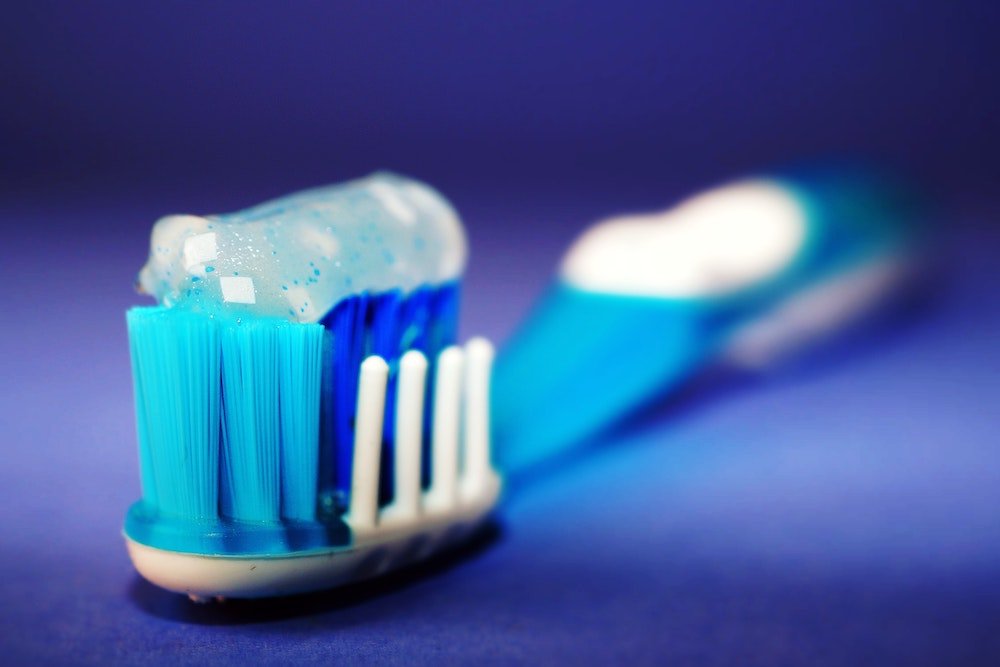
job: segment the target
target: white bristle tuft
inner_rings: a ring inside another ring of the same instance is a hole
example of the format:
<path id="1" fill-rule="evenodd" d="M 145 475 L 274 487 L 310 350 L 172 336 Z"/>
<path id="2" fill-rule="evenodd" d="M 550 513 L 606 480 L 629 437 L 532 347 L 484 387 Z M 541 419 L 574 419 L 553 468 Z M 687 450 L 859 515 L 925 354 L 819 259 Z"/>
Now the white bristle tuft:
<path id="1" fill-rule="evenodd" d="M 388 366 L 382 358 L 372 355 L 361 363 L 356 419 L 349 515 L 350 526 L 357 528 L 369 528 L 374 526 L 377 518 L 380 457 Z"/>
<path id="2" fill-rule="evenodd" d="M 395 430 L 394 505 L 400 518 L 413 518 L 419 513 L 421 489 L 421 451 L 425 386 L 428 364 L 426 357 L 418 350 L 410 350 L 401 358 L 397 389 Z"/>
<path id="3" fill-rule="evenodd" d="M 460 415 L 462 379 L 464 363 L 464 354 L 461 348 L 452 346 L 442 352 L 438 358 L 435 385 L 432 442 L 432 479 L 431 498 L 436 506 L 451 507 L 456 504 L 457 496 Z"/>
<path id="4" fill-rule="evenodd" d="M 489 389 L 491 367 L 494 355 L 493 346 L 484 338 L 474 338 L 466 344 L 464 437 L 464 467 L 462 477 L 462 483 L 467 492 L 478 493 L 492 473 L 490 458 Z"/>

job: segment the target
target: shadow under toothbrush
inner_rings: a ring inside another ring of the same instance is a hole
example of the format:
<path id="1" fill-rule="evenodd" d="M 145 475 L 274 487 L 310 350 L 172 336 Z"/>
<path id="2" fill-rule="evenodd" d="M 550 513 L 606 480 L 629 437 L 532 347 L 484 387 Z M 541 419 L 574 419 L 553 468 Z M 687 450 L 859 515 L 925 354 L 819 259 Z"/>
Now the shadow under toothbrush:
<path id="1" fill-rule="evenodd" d="M 911 333 L 943 299 L 950 286 L 941 266 L 933 266 L 898 294 L 887 300 L 879 310 L 821 343 L 817 347 L 795 355 L 771 368 L 753 371 L 722 364 L 711 365 L 683 384 L 650 401 L 624 420 L 546 459 L 521 468 L 502 471 L 505 478 L 505 495 L 509 497 L 525 489 L 548 480 L 584 461 L 588 456 L 620 442 L 634 442 L 634 436 L 696 411 L 706 405 L 725 399 L 726 395 L 738 393 L 762 384 L 796 383 L 847 369 L 885 351 Z"/>
<path id="2" fill-rule="evenodd" d="M 359 606 L 385 596 L 402 591 L 416 584 L 443 574 L 478 557 L 503 537 L 504 527 L 498 518 L 494 517 L 487 521 L 465 542 L 420 562 L 372 579 L 328 590 L 289 596 L 254 599 L 228 599 L 222 602 L 196 603 L 182 595 L 164 590 L 135 575 L 127 591 L 130 601 L 143 612 L 161 619 L 207 626 L 244 625 L 287 620 L 307 616 L 319 615 Z"/>

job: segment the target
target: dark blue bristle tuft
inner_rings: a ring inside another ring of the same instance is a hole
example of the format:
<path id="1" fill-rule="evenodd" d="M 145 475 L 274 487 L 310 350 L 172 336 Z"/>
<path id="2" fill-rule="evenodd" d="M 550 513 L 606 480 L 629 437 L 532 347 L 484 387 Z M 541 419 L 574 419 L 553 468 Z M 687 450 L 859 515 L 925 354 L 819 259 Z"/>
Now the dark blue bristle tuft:
<path id="1" fill-rule="evenodd" d="M 424 288 L 405 294 L 395 291 L 371 295 L 358 295 L 344 300 L 321 321 L 329 332 L 324 351 L 324 393 L 321 444 L 321 492 L 326 506 L 344 508 L 350 487 L 355 409 L 359 368 L 364 358 L 374 353 L 389 361 L 390 377 L 386 400 L 380 480 L 380 503 L 385 504 L 391 499 L 392 457 L 395 404 L 395 380 L 399 358 L 410 349 L 421 350 L 432 362 L 445 347 L 454 343 L 457 333 L 459 286 L 454 283 L 435 288 Z M 429 438 L 425 437 L 425 483 L 429 477 Z M 424 422 L 430 428 L 429 412 Z"/>

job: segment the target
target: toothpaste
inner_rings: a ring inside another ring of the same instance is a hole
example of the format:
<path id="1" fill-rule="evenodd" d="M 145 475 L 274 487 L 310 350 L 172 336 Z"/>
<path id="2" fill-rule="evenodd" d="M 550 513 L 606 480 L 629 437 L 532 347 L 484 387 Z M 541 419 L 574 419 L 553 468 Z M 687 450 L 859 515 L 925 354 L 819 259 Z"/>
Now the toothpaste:
<path id="1" fill-rule="evenodd" d="M 407 291 L 426 285 L 438 285 L 459 279 L 466 261 L 466 242 L 462 226 L 454 209 L 439 193 L 423 183 L 393 174 L 379 173 L 350 182 L 299 192 L 234 213 L 207 216 L 173 215 L 162 218 L 153 227 L 148 260 L 139 273 L 139 289 L 155 297 L 161 305 L 217 314 L 282 318 L 298 322 L 317 322 L 345 297 L 368 292 Z"/>

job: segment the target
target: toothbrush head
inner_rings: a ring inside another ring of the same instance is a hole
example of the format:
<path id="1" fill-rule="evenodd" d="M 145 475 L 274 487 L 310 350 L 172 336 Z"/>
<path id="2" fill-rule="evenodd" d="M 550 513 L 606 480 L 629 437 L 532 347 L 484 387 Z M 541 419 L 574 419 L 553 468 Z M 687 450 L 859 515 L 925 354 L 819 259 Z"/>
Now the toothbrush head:
<path id="1" fill-rule="evenodd" d="M 133 507 L 126 521 L 125 534 L 128 551 L 137 571 L 150 582 L 198 601 L 222 598 L 255 598 L 315 591 L 365 579 L 426 558 L 462 541 L 483 524 L 497 502 L 502 483 L 490 460 L 489 415 L 489 383 L 493 349 L 485 339 L 472 339 L 464 347 L 448 346 L 437 358 L 433 378 L 428 372 L 431 365 L 422 351 L 410 350 L 400 358 L 395 384 L 394 416 L 386 418 L 391 369 L 385 358 L 368 356 L 360 365 L 348 510 L 343 516 L 325 517 L 315 512 L 315 463 L 295 449 L 293 439 L 279 437 L 279 456 L 264 462 L 259 441 L 255 448 L 257 471 L 229 471 L 228 492 L 217 493 L 214 480 L 182 476 L 196 470 L 211 474 L 213 460 L 195 464 L 163 461 L 171 452 L 149 452 L 156 462 L 146 464 L 162 477 L 167 466 L 194 499 L 201 496 L 201 516 L 179 516 L 179 508 L 164 496 L 148 496 Z M 379 506 L 379 487 L 385 423 L 393 423 L 393 501 Z M 260 478 L 268 476 L 280 487 L 279 502 L 268 502 Z M 423 450 L 430 444 L 431 484 L 425 489 L 421 483 Z M 133 313 L 133 343 L 142 347 L 147 331 L 134 322 L 142 316 Z M 137 374 L 144 375 L 150 361 L 143 351 L 137 359 Z M 259 512 L 253 520 L 246 511 L 239 520 L 232 515 L 241 504 Z M 220 516 L 212 506 L 221 495 L 231 497 Z M 295 331 L 307 326 L 291 324 L 284 326 Z M 430 429 L 425 428 L 425 413 L 431 415 Z M 236 458 L 231 447 L 222 457 Z M 313 493 L 311 502 L 296 501 Z M 187 548 L 176 548 L 182 537 Z"/>
<path id="2" fill-rule="evenodd" d="M 305 191 L 230 214 L 167 216 L 153 227 L 149 256 L 138 282 L 161 306 L 131 309 L 127 316 L 133 366 L 143 498 L 126 515 L 124 536 L 139 573 L 162 587 L 198 598 L 268 596 L 308 591 L 369 577 L 438 551 L 473 531 L 495 505 L 501 483 L 490 461 L 488 386 L 493 348 L 480 339 L 455 347 L 460 277 L 465 261 L 465 235 L 453 207 L 428 185 L 383 173 L 343 184 Z"/>

